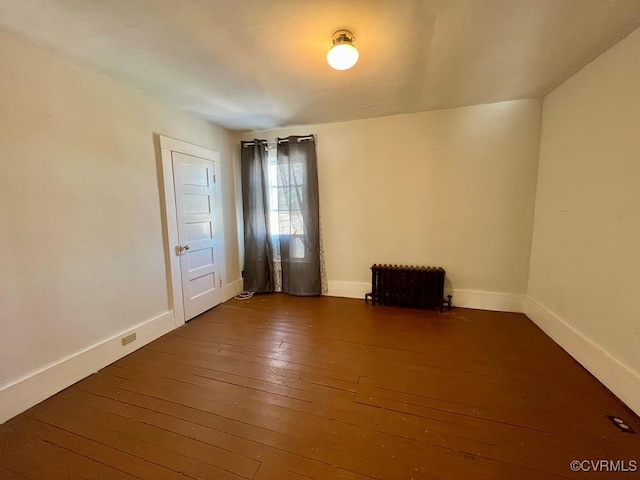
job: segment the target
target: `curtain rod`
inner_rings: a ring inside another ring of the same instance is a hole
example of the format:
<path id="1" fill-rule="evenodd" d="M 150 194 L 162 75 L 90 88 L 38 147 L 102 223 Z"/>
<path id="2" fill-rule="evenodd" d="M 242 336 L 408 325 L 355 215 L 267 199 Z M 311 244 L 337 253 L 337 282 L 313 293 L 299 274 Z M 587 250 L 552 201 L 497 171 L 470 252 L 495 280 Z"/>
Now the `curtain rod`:
<path id="1" fill-rule="evenodd" d="M 286 138 L 281 138 L 283 139 L 278 138 L 277 140 L 271 141 L 264 141 L 265 144 L 270 145 L 274 145 L 277 143 L 279 144 L 284 143 L 288 143 L 290 139 Z M 300 137 L 296 140 L 299 142 L 312 140 L 314 139 L 314 135 L 308 135 L 303 137 Z M 241 142 L 242 146 L 253 146 L 255 142 L 253 141 L 243 141 Z M 261 140 L 260 143 L 264 143 Z"/>

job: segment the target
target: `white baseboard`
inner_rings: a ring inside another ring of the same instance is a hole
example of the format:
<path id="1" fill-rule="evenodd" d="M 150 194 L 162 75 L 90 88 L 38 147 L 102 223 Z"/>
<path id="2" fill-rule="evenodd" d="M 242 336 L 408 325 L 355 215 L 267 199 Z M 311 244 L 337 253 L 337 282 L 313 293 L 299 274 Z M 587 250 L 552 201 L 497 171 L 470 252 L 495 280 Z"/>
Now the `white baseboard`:
<path id="1" fill-rule="evenodd" d="M 527 296 L 525 302 L 525 314 L 535 323 L 550 337 L 600 381 L 637 414 L 640 415 L 640 372 L 635 371 L 627 365 L 621 362 L 590 339 L 531 297 Z"/>
<path id="2" fill-rule="evenodd" d="M 330 296 L 352 298 L 364 299 L 365 294 L 371 291 L 371 282 L 356 282 L 348 281 L 328 280 L 328 292 L 326 295 Z"/>
<path id="3" fill-rule="evenodd" d="M 87 348 L 47 366 L 15 382 L 3 387 L 0 391 L 0 424 L 51 396 L 163 335 L 175 328 L 173 311 L 169 311 Z M 124 347 L 121 343 L 121 337 L 136 332 L 136 340 Z"/>
<path id="4" fill-rule="evenodd" d="M 464 290 L 454 290 L 444 293 L 453 295 L 452 304 L 458 307 L 497 311 L 515 312 L 522 313 L 524 310 L 524 295 L 520 294 L 482 291 Z M 328 296 L 364 299 L 365 294 L 371 291 L 371 284 L 367 282 L 359 282 L 328 280 Z"/>
<path id="5" fill-rule="evenodd" d="M 234 297 L 243 291 L 243 278 L 238 279 L 228 283 L 223 287 L 222 296 L 222 301 L 224 302 Z"/>
<path id="6" fill-rule="evenodd" d="M 494 311 L 511 312 L 523 313 L 524 309 L 524 294 L 483 291 L 466 290 L 455 290 L 444 293 L 453 295 L 452 304 L 457 307 Z"/>

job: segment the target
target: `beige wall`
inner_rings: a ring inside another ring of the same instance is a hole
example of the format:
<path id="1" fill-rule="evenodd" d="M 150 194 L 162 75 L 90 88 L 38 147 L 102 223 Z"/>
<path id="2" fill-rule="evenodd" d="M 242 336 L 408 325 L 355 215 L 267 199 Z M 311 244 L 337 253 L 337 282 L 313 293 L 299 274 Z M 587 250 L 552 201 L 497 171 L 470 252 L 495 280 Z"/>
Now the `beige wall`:
<path id="1" fill-rule="evenodd" d="M 538 153 L 541 104 L 540 100 L 524 100 L 439 111 L 243 134 L 244 139 L 314 133 L 318 135 L 319 176 L 326 265 L 330 294 L 361 297 L 370 287 L 370 267 L 373 263 L 426 264 L 445 266 L 453 290 L 455 304 L 507 310 L 521 310 L 527 283 Z"/>
<path id="2" fill-rule="evenodd" d="M 640 82 L 640 29 L 628 37 L 591 63 L 549 95 L 544 102 L 539 174 L 527 313 L 553 337 L 640 414 Z"/>
<path id="3" fill-rule="evenodd" d="M 237 156 L 237 136 L 24 42 L 7 33 L 0 33 L 0 145 L 2 149 L 0 190 L 0 389 L 30 374 L 135 325 L 165 313 L 170 309 L 166 274 L 156 152 L 154 148 L 154 134 L 162 134 L 217 150 L 221 153 L 225 209 L 227 281 L 240 279 L 232 160 Z"/>

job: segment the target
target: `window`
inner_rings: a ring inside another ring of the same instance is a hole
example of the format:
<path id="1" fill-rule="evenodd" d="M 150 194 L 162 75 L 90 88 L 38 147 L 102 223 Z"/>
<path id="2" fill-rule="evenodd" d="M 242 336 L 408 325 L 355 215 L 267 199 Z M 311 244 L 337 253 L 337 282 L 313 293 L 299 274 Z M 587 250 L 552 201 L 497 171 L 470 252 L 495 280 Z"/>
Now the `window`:
<path id="1" fill-rule="evenodd" d="M 270 147 L 269 150 L 269 168 L 268 177 L 269 199 L 269 219 L 270 229 L 273 236 L 278 236 L 280 230 L 279 225 L 278 204 L 279 206 L 278 197 L 277 174 L 277 161 L 275 149 Z"/>
<path id="2" fill-rule="evenodd" d="M 269 146 L 268 184 L 269 198 L 269 223 L 275 252 L 279 256 L 280 245 L 289 242 L 290 259 L 305 259 L 304 232 L 304 226 L 302 212 L 296 195 L 291 195 L 291 206 L 285 196 L 287 192 L 295 191 L 302 186 L 289 183 L 289 188 L 282 185 L 296 179 L 281 178 L 277 163 L 276 148 Z"/>

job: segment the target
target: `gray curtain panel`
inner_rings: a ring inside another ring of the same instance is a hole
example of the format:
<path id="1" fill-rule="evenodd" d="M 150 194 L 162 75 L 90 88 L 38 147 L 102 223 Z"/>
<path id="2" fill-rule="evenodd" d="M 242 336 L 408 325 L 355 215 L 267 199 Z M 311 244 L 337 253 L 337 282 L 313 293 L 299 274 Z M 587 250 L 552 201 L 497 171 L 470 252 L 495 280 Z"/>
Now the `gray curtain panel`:
<path id="1" fill-rule="evenodd" d="M 252 142 L 241 142 L 241 170 L 244 225 L 244 289 L 257 293 L 273 292 L 274 288 L 273 275 L 273 254 L 269 222 L 268 183 L 268 162 L 267 141 L 257 139 Z"/>
<path id="2" fill-rule="evenodd" d="M 316 148 L 313 136 L 291 136 L 285 139 L 278 138 L 277 142 L 279 241 L 275 246 L 277 256 L 278 250 L 282 265 L 282 291 L 293 295 L 308 296 L 318 295 L 322 293 L 320 265 L 319 199 Z"/>

